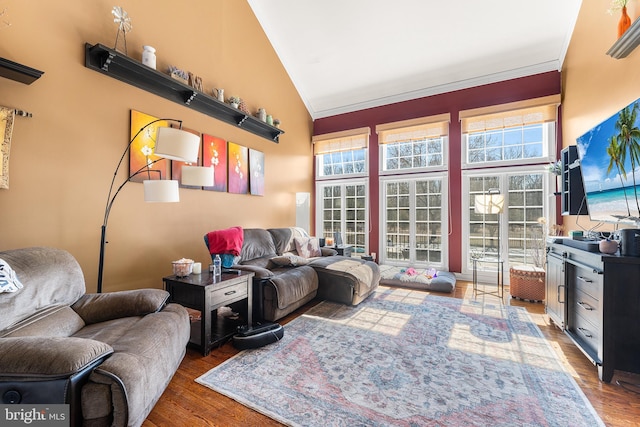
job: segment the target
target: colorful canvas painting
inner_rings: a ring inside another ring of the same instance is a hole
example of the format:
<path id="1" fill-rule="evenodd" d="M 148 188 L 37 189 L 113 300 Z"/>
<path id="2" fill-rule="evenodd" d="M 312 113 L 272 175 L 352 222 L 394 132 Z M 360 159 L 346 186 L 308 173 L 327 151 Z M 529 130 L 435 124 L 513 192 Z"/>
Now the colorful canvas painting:
<path id="1" fill-rule="evenodd" d="M 249 161 L 250 183 L 249 181 L 250 194 L 263 196 L 264 194 L 265 178 L 264 153 L 253 149 L 249 149 Z"/>
<path id="2" fill-rule="evenodd" d="M 160 158 L 154 154 L 156 137 L 158 128 L 168 126 L 167 121 L 160 120 L 146 127 L 144 127 L 158 118 L 135 110 L 131 110 L 131 128 L 130 139 L 135 138 L 131 144 L 129 152 L 130 156 L 129 174 L 132 182 L 141 182 L 149 179 L 153 180 L 162 179 L 166 179 L 169 171 L 169 160 Z M 138 133 L 142 128 L 142 132 Z"/>
<path id="3" fill-rule="evenodd" d="M 206 167 L 214 167 L 214 185 L 210 187 L 204 187 L 205 190 L 225 192 L 227 191 L 227 142 L 223 139 L 207 134 L 203 134 L 202 141 L 202 165 Z"/>
<path id="4" fill-rule="evenodd" d="M 248 148 L 229 141 L 228 146 L 228 192 L 236 194 L 247 194 L 248 192 L 249 181 L 248 172 Z"/>
<path id="5" fill-rule="evenodd" d="M 201 189 L 203 187 L 197 186 L 190 186 L 181 184 L 182 178 L 182 168 L 184 165 L 193 166 L 199 166 L 201 163 L 201 158 L 199 157 L 197 163 L 188 162 L 173 160 L 171 162 L 171 179 L 176 180 L 180 183 L 180 187 L 185 188 Z M 182 130 L 192 133 L 195 135 L 200 136 L 200 133 L 194 130 L 190 129 L 182 128 Z M 176 125 L 172 125 L 172 127 L 179 127 Z"/>

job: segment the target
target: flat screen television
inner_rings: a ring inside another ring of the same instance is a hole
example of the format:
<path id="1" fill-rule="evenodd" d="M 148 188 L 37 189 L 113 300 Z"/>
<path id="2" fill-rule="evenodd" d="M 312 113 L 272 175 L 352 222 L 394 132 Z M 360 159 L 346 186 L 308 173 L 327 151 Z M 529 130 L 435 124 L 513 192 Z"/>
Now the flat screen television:
<path id="1" fill-rule="evenodd" d="M 578 153 L 589 215 L 592 221 L 636 224 L 640 223 L 640 185 L 640 98 L 588 131 L 577 139 Z"/>

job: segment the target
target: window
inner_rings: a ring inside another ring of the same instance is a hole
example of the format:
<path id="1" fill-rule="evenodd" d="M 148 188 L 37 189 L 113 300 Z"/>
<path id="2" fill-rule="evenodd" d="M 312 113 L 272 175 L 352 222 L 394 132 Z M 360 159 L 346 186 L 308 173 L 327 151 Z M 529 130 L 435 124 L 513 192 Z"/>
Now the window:
<path id="1" fill-rule="evenodd" d="M 446 164 L 446 151 L 448 140 L 448 126 L 450 118 L 449 114 L 440 115 L 384 124 L 376 126 L 381 153 L 381 159 L 380 169 L 382 173 L 387 172 L 396 173 L 400 172 L 424 170 L 442 170 Z"/>
<path id="2" fill-rule="evenodd" d="M 560 102 L 560 95 L 546 97 L 460 112 L 463 148 L 462 164 L 463 172 L 463 234 L 469 238 L 463 240 L 463 272 L 468 274 L 471 270 L 472 258 L 486 257 L 496 259 L 499 253 L 504 262 L 504 271 L 508 272 L 511 265 L 525 264 L 541 266 L 544 259 L 544 245 L 545 229 L 541 219 L 555 216 L 553 199 L 543 196 L 550 193 L 551 175 L 545 172 L 546 163 L 555 159 L 556 136 L 555 127 L 557 108 Z M 499 214 L 484 214 L 476 212 L 474 204 L 476 196 L 498 191 L 504 198 L 503 212 Z M 496 269 L 495 262 L 489 267 L 480 264 L 480 269 Z M 504 279 L 508 283 L 508 273 Z"/>
<path id="3" fill-rule="evenodd" d="M 314 147 L 314 153 L 316 161 L 316 179 L 333 179 L 342 177 L 359 176 L 364 176 L 368 174 L 367 163 L 367 151 L 370 129 L 367 127 L 346 131 L 314 136 L 312 140 Z"/>
<path id="4" fill-rule="evenodd" d="M 447 222 L 442 220 L 447 218 L 445 191 L 447 177 L 441 174 L 437 176 L 427 176 L 408 178 L 393 177 L 383 179 L 381 188 L 384 213 L 382 220 L 381 235 L 383 239 L 381 261 L 401 265 L 421 265 L 433 267 L 446 267 Z"/>
<path id="5" fill-rule="evenodd" d="M 555 124 L 559 95 L 471 110 L 460 111 L 460 116 L 463 135 L 463 168 L 474 168 L 492 166 L 511 166 L 519 164 L 527 164 L 552 161 L 555 157 Z"/>
<path id="6" fill-rule="evenodd" d="M 464 194 L 468 195 L 465 200 L 468 229 L 463 229 L 463 234 L 470 237 L 463 241 L 463 252 L 467 253 L 465 266 L 470 272 L 473 257 L 484 257 L 496 259 L 498 254 L 498 243 L 501 245 L 500 254 L 505 263 L 504 267 L 507 272 L 510 266 L 522 264 L 536 265 L 542 267 L 544 262 L 545 230 L 541 218 L 547 218 L 552 207 L 547 206 L 545 194 L 549 194 L 549 175 L 538 166 L 530 166 L 507 169 L 484 174 L 477 171 L 463 173 Z M 475 209 L 475 197 L 497 190 L 504 196 L 504 211 L 499 214 L 487 214 L 477 213 Z"/>
<path id="7" fill-rule="evenodd" d="M 323 237 L 333 237 L 335 232 L 341 232 L 345 244 L 353 246 L 353 253 L 359 255 L 366 254 L 368 240 L 367 187 L 363 180 L 347 182 L 317 182 L 317 195 L 318 223 L 316 228 Z"/>
<path id="8" fill-rule="evenodd" d="M 490 162 L 505 161 L 540 158 L 545 157 L 547 152 L 545 148 L 546 144 L 544 124 L 535 124 L 537 125 L 522 126 L 485 132 L 470 133 L 467 137 L 468 141 L 467 160 L 467 164 L 476 164 Z"/>

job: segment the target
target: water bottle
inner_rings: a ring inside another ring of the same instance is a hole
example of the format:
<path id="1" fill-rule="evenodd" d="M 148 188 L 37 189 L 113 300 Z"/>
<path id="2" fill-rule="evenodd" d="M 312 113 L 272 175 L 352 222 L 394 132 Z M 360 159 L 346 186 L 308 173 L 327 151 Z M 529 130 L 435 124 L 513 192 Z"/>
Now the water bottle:
<path id="1" fill-rule="evenodd" d="M 221 259 L 219 254 L 216 254 L 213 264 L 214 265 L 213 272 L 214 276 L 217 277 L 221 276 L 221 263 L 222 265 Z"/>

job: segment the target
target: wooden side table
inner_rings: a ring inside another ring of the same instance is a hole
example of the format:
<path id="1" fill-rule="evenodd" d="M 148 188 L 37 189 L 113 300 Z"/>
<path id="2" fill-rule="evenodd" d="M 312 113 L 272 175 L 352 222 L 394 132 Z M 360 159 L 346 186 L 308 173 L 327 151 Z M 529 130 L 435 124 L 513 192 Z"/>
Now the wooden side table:
<path id="1" fill-rule="evenodd" d="M 353 252 L 353 246 L 349 245 L 342 245 L 338 246 L 325 246 L 327 247 L 336 250 L 338 255 L 347 257 L 351 257 Z"/>
<path id="2" fill-rule="evenodd" d="M 201 350 L 204 356 L 208 355 L 213 347 L 221 345 L 237 332 L 238 326 L 247 325 L 252 326 L 252 280 L 254 273 L 242 271 L 224 273 L 216 281 L 212 274 L 206 272 L 199 275 L 190 275 L 186 277 L 167 276 L 163 278 L 165 288 L 170 294 L 169 301 L 177 303 L 200 312 L 200 320 L 192 322 L 191 336 L 189 344 Z M 242 319 L 235 320 L 217 317 L 217 309 L 247 299 L 247 318 L 245 323 Z"/>

